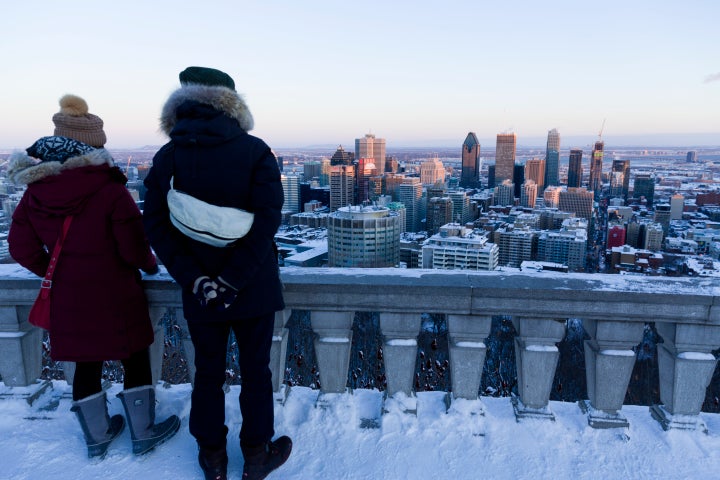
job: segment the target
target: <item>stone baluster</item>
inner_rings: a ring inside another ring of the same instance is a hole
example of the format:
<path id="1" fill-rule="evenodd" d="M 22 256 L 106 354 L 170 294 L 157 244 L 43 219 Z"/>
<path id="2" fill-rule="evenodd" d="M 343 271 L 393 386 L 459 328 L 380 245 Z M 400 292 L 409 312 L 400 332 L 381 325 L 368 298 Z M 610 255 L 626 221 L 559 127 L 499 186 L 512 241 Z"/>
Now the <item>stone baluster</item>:
<path id="1" fill-rule="evenodd" d="M 642 341 L 644 326 L 643 322 L 627 322 L 584 319 L 583 326 L 592 339 L 584 341 L 588 400 L 579 402 L 582 409 L 588 413 L 588 424 L 594 428 L 607 428 L 628 427 L 629 425 L 625 417 L 619 412 L 622 407 L 636 358 L 636 353 L 631 349 Z"/>
<path id="2" fill-rule="evenodd" d="M 341 311 L 311 311 L 311 325 L 315 334 L 314 345 L 319 369 L 321 388 L 321 393 L 346 393 L 352 338 L 352 326 L 355 312 Z"/>
<path id="3" fill-rule="evenodd" d="M 188 379 L 191 384 L 194 384 L 195 374 L 196 370 L 195 365 L 195 350 L 192 342 L 187 324 L 187 321 L 184 316 L 184 309 L 181 307 L 175 307 L 175 321 L 178 326 L 181 340 L 185 356 L 187 369 L 188 369 Z"/>
<path id="4" fill-rule="evenodd" d="M 163 362 L 163 357 L 165 341 L 165 331 L 163 321 L 164 316 L 167 311 L 167 307 L 151 305 L 149 308 L 149 313 L 154 335 L 154 340 L 149 349 L 149 353 L 152 377 L 152 385 L 157 385 L 161 378 Z"/>
<path id="5" fill-rule="evenodd" d="M 275 318 L 274 322 L 273 335 L 270 354 L 270 368 L 272 372 L 272 380 L 273 390 L 276 394 L 280 392 L 283 384 L 285 369 L 288 338 L 289 333 L 286 325 L 291 313 L 291 309 L 285 309 L 275 313 Z M 284 402 L 284 395 L 280 400 Z"/>
<path id="6" fill-rule="evenodd" d="M 706 390 L 711 381 L 718 361 L 711 352 L 720 346 L 720 326 L 667 323 L 656 323 L 656 329 L 665 341 L 657 345 L 661 405 L 650 406 L 651 415 L 667 430 L 671 428 L 697 430 L 707 433 L 707 428 L 699 415 L 705 398 Z"/>
<path id="7" fill-rule="evenodd" d="M 451 371 L 453 398 L 461 398 L 473 400 L 478 398 L 479 391 L 482 374 L 487 348 L 484 342 L 490 332 L 492 320 L 492 316 L 448 314 L 447 319 L 449 338 L 449 356 Z"/>
<path id="8" fill-rule="evenodd" d="M 392 396 L 399 392 L 403 392 L 408 396 L 413 396 L 413 383 L 417 353 L 417 341 L 421 325 L 421 315 L 417 313 L 391 313 L 381 312 L 379 316 L 380 320 L 380 326 L 383 337 L 383 354 L 387 384 L 386 394 Z"/>
<path id="9" fill-rule="evenodd" d="M 512 321 L 518 335 L 515 339 L 515 350 L 517 370 L 518 396 L 513 398 L 513 402 L 516 418 L 519 422 L 522 418 L 546 418 L 554 421 L 554 415 L 548 407 L 550 393 L 559 357 L 559 352 L 556 343 L 561 341 L 565 335 L 566 321 L 558 319 L 519 317 L 513 317 Z"/>
<path id="10" fill-rule="evenodd" d="M 43 332 L 40 328 L 34 327 L 27 321 L 31 305 L 1 305 L 0 310 L 0 374 L 5 385 L 9 387 L 24 387 L 36 384 L 42 369 L 42 342 Z"/>

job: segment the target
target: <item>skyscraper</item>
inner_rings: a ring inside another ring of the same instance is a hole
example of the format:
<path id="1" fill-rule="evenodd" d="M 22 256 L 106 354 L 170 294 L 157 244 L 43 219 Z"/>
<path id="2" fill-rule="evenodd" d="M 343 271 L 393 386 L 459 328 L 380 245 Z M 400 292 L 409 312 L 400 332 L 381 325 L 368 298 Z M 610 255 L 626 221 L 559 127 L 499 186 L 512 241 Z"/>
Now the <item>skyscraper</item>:
<path id="1" fill-rule="evenodd" d="M 461 157 L 462 159 L 462 166 L 460 182 L 460 187 L 465 188 L 479 188 L 480 156 L 480 145 L 474 132 L 469 132 L 463 144 Z"/>
<path id="2" fill-rule="evenodd" d="M 537 185 L 537 192 L 542 192 L 545 186 L 544 183 L 546 176 L 546 160 L 534 158 L 526 161 L 524 173 L 524 180 L 531 180 Z"/>
<path id="3" fill-rule="evenodd" d="M 600 141 L 597 141 L 592 152 L 590 167 L 590 175 L 588 189 L 593 192 L 595 198 L 597 198 L 602 188 L 602 176 L 603 158 L 604 142 Z"/>
<path id="4" fill-rule="evenodd" d="M 352 165 L 353 161 L 353 154 L 350 152 L 346 152 L 342 146 L 340 144 L 331 158 L 330 161 L 331 166 L 342 165 Z"/>
<path id="5" fill-rule="evenodd" d="M 354 190 L 355 180 L 355 168 L 351 165 L 337 165 L 331 167 L 330 176 L 330 208 L 331 212 L 337 210 L 341 207 L 352 205 L 355 194 Z"/>
<path id="6" fill-rule="evenodd" d="M 379 171 L 384 170 L 386 159 L 386 143 L 385 139 L 377 138 L 374 134 L 368 133 L 362 138 L 355 140 L 355 158 L 372 158 Z"/>
<path id="7" fill-rule="evenodd" d="M 610 181 L 610 194 L 612 198 L 622 198 L 623 200 L 627 200 L 629 190 L 630 168 L 630 160 L 624 160 L 616 159 L 613 160 Z"/>
<path id="8" fill-rule="evenodd" d="M 655 180 L 653 174 L 649 173 L 639 173 L 635 176 L 633 193 L 633 197 L 637 199 L 645 198 L 647 203 L 646 205 L 648 208 L 652 208 L 654 200 L 654 192 Z"/>
<path id="9" fill-rule="evenodd" d="M 444 184 L 445 180 L 445 170 L 442 162 L 436 157 L 434 158 L 423 161 L 420 168 L 420 173 L 421 183 L 426 186 L 431 186 L 440 183 Z"/>
<path id="10" fill-rule="evenodd" d="M 422 227 L 421 222 L 424 217 L 422 197 L 422 185 L 419 178 L 415 177 L 409 177 L 404 179 L 402 184 L 398 185 L 397 189 L 399 202 L 404 203 L 406 210 L 406 227 L 407 231 L 412 232 L 420 231 Z"/>
<path id="11" fill-rule="evenodd" d="M 548 133 L 546 152 L 544 185 L 541 185 L 538 181 L 538 189 L 541 193 L 543 187 L 559 185 L 559 168 L 560 146 L 560 136 L 557 129 L 551 129 Z"/>
<path id="12" fill-rule="evenodd" d="M 517 138 L 515 133 L 509 134 L 497 134 L 496 146 L 495 179 L 495 184 L 500 185 L 505 180 L 514 181 L 513 175 L 514 173 L 516 150 L 516 144 Z"/>
<path id="13" fill-rule="evenodd" d="M 569 159 L 568 181 L 567 184 L 568 188 L 580 188 L 582 184 L 583 169 L 582 164 L 582 157 L 583 151 L 580 149 L 571 149 Z"/>

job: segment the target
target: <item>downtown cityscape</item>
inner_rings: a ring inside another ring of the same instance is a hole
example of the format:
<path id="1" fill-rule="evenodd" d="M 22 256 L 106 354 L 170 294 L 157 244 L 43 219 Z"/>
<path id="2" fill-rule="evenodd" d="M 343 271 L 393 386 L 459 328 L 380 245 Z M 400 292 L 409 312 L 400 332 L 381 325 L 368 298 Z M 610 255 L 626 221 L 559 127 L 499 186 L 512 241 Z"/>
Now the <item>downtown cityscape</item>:
<path id="1" fill-rule="evenodd" d="M 496 145 L 482 147 L 474 131 L 458 137 L 457 148 L 393 148 L 391 141 L 369 132 L 355 140 L 355 145 L 276 150 L 284 189 L 283 224 L 276 237 L 284 266 L 493 270 L 512 269 L 615 273 L 639 275 L 714 276 L 720 273 L 720 147 L 623 147 L 617 150 L 603 140 L 601 130 L 594 145 L 564 147 L 558 129 L 551 129 L 544 147 L 519 147 L 516 133 L 498 133 Z M 141 208 L 144 194 L 142 182 L 150 167 L 154 148 L 110 151 L 129 179 L 128 187 Z M 0 263 L 13 262 L 8 253 L 7 234 L 13 209 L 23 193 L 2 176 L 10 151 L 0 152 Z"/>

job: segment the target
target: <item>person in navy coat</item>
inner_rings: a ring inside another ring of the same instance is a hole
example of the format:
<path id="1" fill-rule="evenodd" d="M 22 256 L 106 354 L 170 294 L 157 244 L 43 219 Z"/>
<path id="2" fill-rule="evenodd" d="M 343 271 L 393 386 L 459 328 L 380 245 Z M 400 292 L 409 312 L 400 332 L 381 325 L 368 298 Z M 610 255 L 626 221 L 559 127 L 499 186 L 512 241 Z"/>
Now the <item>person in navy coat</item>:
<path id="1" fill-rule="evenodd" d="M 199 445 L 199 463 L 207 479 L 225 479 L 227 467 L 224 391 L 227 346 L 230 330 L 234 332 L 238 347 L 242 383 L 239 401 L 243 419 L 239 437 L 244 459 L 244 479 L 260 479 L 284 463 L 290 454 L 292 443 L 286 435 L 275 440 L 271 370 L 269 364 L 275 312 L 285 309 L 274 238 L 280 223 L 284 197 L 277 160 L 266 142 L 247 133 L 253 128 L 253 118 L 243 98 L 236 92 L 233 79 L 222 71 L 204 67 L 190 67 L 180 73 L 181 87 L 171 94 L 161 112 L 161 130 L 171 138 L 156 154 L 145 182 L 144 223 L 151 244 L 170 274 L 182 288 L 183 309 L 195 351 L 195 374 L 190 415 L 190 431 Z M 212 246 L 184 235 L 171 223 L 167 200 L 171 177 L 175 189 L 214 205 L 238 208 L 254 214 L 252 226 L 245 236 L 225 247 Z"/>

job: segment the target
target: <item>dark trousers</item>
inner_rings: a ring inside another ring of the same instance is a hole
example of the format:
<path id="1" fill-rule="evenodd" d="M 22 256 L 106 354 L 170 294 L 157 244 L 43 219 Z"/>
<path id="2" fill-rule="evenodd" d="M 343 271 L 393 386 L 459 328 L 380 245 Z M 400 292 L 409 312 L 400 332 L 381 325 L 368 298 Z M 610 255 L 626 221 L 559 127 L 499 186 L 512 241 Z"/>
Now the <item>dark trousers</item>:
<path id="1" fill-rule="evenodd" d="M 271 440 L 274 434 L 274 408 L 271 371 L 269 367 L 274 320 L 274 312 L 263 316 L 230 322 L 188 321 L 189 332 L 195 349 L 195 375 L 190 414 L 189 429 L 201 447 L 215 449 L 222 448 L 226 445 L 225 408 L 225 393 L 223 389 L 226 377 L 227 348 L 230 329 L 234 332 L 239 351 L 239 362 L 241 378 L 241 389 L 239 399 L 242 422 L 239 439 L 243 445 L 257 445 Z"/>
<path id="2" fill-rule="evenodd" d="M 103 361 L 94 361 L 92 362 L 76 362 L 76 369 L 73 381 L 73 400 L 77 401 L 92 395 L 98 393 L 102 390 L 101 383 Z M 121 360 L 124 370 L 124 388 L 128 389 L 152 384 L 152 377 L 149 356 L 149 350 L 147 348 L 138 352 L 132 354 L 129 358 Z"/>

